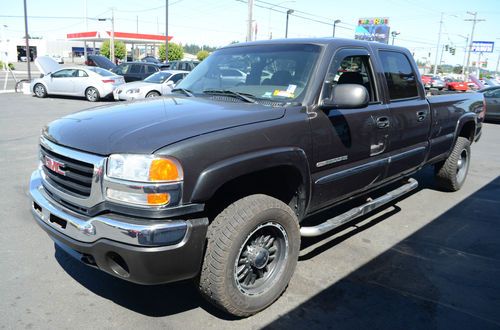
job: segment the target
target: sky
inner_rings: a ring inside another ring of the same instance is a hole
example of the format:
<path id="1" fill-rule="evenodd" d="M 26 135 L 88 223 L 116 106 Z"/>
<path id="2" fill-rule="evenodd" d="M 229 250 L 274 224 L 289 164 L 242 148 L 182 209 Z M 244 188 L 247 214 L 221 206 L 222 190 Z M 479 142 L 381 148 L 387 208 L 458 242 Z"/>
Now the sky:
<path id="1" fill-rule="evenodd" d="M 257 39 L 281 38 L 285 36 L 286 10 L 292 8 L 295 12 L 289 16 L 289 37 L 328 37 L 332 35 L 333 20 L 341 20 L 336 29 L 336 37 L 353 38 L 358 18 L 375 17 L 388 17 L 391 30 L 401 33 L 395 39 L 395 45 L 406 47 L 419 59 L 429 58 L 434 64 L 441 12 L 443 16 L 441 43 L 456 46 L 456 55 L 443 52 L 443 62 L 452 65 L 462 64 L 464 60 L 465 37 L 471 34 L 472 22 L 463 20 L 473 18 L 467 12 L 477 12 L 477 18 L 486 20 L 477 22 L 473 40 L 482 41 L 494 41 L 496 46 L 493 54 L 483 54 L 481 61 L 488 60 L 488 69 L 495 70 L 500 52 L 500 0 L 360 0 L 347 2 L 338 0 L 255 0 L 253 18 L 257 27 Z M 113 7 L 115 19 L 115 31 L 160 34 L 165 34 L 165 0 L 134 1 L 130 0 L 81 0 L 63 1 L 47 0 L 41 1 L 27 0 L 29 35 L 51 39 L 64 39 L 67 33 L 110 29 L 110 21 L 97 21 L 96 18 L 109 18 Z M 203 44 L 214 46 L 222 46 L 234 41 L 245 41 L 247 24 L 247 0 L 169 0 L 169 35 L 173 36 L 173 42 Z M 3 32 L 7 39 L 21 38 L 24 34 L 23 1 L 3 0 L 0 13 L 0 28 L 5 25 Z M 478 55 L 472 53 L 471 61 L 477 60 Z M 89 20 L 85 21 L 85 6 Z M 441 58 L 442 45 L 437 56 Z"/>

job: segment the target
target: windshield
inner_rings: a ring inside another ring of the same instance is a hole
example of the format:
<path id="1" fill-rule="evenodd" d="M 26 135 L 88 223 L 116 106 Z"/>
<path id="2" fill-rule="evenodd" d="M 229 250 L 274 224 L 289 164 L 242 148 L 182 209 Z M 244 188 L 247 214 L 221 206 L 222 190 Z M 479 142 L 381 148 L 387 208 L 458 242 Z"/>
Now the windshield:
<path id="1" fill-rule="evenodd" d="M 92 71 L 102 76 L 115 76 L 115 74 L 107 70 L 103 69 L 99 67 L 88 67 L 85 69 L 89 69 L 87 70 Z"/>
<path id="2" fill-rule="evenodd" d="M 162 83 L 169 78 L 172 74 L 164 71 L 160 71 L 151 75 L 144 79 L 145 82 L 160 84 Z"/>
<path id="3" fill-rule="evenodd" d="M 179 83 L 178 88 L 187 90 L 195 94 L 200 94 L 204 92 L 217 90 L 235 92 L 250 95 L 256 99 L 266 99 L 285 102 L 300 101 L 303 97 L 303 93 L 310 79 L 321 49 L 319 45 L 303 44 L 284 44 L 282 45 L 261 45 L 227 48 L 216 51 L 203 61 L 183 80 Z"/>

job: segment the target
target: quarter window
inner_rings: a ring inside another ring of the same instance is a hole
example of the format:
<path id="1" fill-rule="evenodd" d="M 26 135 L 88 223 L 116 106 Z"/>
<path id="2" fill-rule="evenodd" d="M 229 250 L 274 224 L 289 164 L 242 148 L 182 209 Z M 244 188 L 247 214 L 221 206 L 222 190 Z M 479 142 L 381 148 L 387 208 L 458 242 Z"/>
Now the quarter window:
<path id="1" fill-rule="evenodd" d="M 403 53 L 388 51 L 380 51 L 380 56 L 389 92 L 390 99 L 394 100 L 417 97 L 419 95 L 416 81 L 416 77 L 409 60 Z"/>

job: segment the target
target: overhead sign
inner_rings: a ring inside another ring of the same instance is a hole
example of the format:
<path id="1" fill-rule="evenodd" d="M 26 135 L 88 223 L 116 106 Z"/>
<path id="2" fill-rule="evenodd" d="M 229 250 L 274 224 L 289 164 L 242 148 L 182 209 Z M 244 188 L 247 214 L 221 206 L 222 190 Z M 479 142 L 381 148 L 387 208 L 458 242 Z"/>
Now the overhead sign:
<path id="1" fill-rule="evenodd" d="M 388 25 L 390 20 L 386 17 L 377 17 L 373 18 L 362 18 L 358 19 L 358 25 L 355 31 L 355 39 L 360 40 L 374 41 L 387 44 L 389 40 L 390 27 Z"/>
<path id="2" fill-rule="evenodd" d="M 471 52 L 481 53 L 480 52 L 492 53 L 494 48 L 494 42 L 488 41 L 472 41 L 471 50 Z"/>

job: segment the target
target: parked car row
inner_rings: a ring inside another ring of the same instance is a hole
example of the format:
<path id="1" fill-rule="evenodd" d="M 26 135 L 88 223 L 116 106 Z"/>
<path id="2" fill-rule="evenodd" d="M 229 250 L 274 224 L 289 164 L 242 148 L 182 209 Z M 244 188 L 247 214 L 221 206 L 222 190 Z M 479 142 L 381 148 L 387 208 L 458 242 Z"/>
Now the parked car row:
<path id="1" fill-rule="evenodd" d="M 124 63 L 107 70 L 98 66 L 108 64 L 100 57 L 90 56 L 87 62 L 88 66 L 70 67 L 62 67 L 50 56 L 41 56 L 36 58 L 35 63 L 42 74 L 41 78 L 35 79 L 31 82 L 31 90 L 34 95 L 41 98 L 51 95 L 61 95 L 85 97 L 89 102 L 95 102 L 103 98 L 112 96 L 115 100 L 129 100 L 168 94 L 176 83 L 183 79 L 189 73 L 185 71 L 161 71 L 157 65 L 145 62 Z"/>

